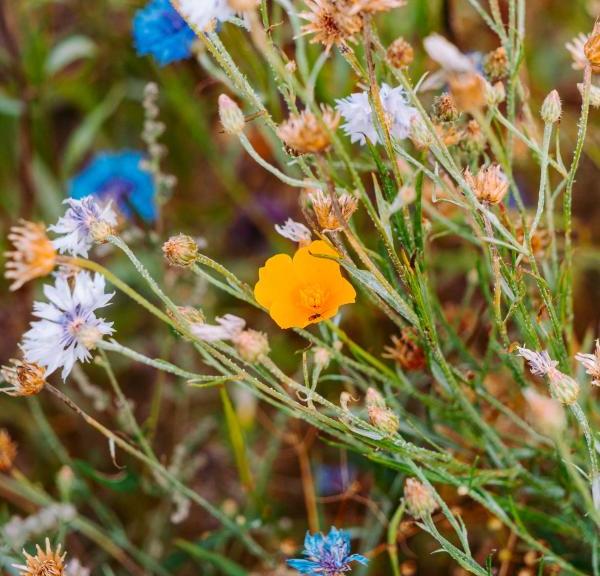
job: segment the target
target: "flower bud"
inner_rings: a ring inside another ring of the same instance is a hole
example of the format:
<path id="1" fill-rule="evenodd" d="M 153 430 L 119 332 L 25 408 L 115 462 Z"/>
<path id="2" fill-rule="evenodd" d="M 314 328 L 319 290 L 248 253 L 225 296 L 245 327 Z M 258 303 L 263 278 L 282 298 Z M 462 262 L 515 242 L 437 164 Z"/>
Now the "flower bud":
<path id="1" fill-rule="evenodd" d="M 407 478 L 404 489 L 404 495 L 409 513 L 414 517 L 418 519 L 423 519 L 431 515 L 438 507 L 438 505 L 430 489 L 415 478 Z"/>
<path id="2" fill-rule="evenodd" d="M 411 124 L 410 137 L 411 140 L 416 147 L 420 149 L 428 149 L 434 142 L 434 137 L 425 123 L 419 116 L 415 116 L 412 120 Z"/>
<path id="3" fill-rule="evenodd" d="M 564 430 L 566 426 L 566 419 L 564 410 L 559 402 L 552 398 L 538 394 L 533 388 L 527 388 L 523 393 L 528 404 L 531 420 L 534 426 L 542 433 L 549 436 L 559 436 Z"/>
<path id="4" fill-rule="evenodd" d="M 188 267 L 194 264 L 198 257 L 198 245 L 192 237 L 183 234 L 179 234 L 170 238 L 163 244 L 162 251 L 167 261 L 170 265 L 182 267 Z"/>
<path id="5" fill-rule="evenodd" d="M 558 93 L 556 90 L 552 90 L 545 99 L 541 108 L 541 117 L 546 124 L 555 124 L 560 118 L 562 111 L 561 101 Z"/>
<path id="6" fill-rule="evenodd" d="M 379 430 L 388 434 L 393 434 L 397 432 L 399 427 L 399 418 L 392 410 L 375 406 L 368 409 L 368 413 L 371 424 Z"/>
<path id="7" fill-rule="evenodd" d="M 315 364 L 318 368 L 322 370 L 326 369 L 329 364 L 331 360 L 332 355 L 326 348 L 322 347 L 315 347 L 313 350 L 313 359 Z"/>
<path id="8" fill-rule="evenodd" d="M 238 135 L 242 133 L 245 125 L 245 118 L 240 108 L 230 97 L 225 94 L 221 94 L 218 99 L 218 107 L 220 120 L 224 130 L 227 134 Z"/>
<path id="9" fill-rule="evenodd" d="M 552 397 L 562 404 L 567 405 L 573 405 L 577 400 L 581 386 L 571 377 L 563 373 L 557 369 L 554 369 L 549 371 L 547 375 L 549 380 L 549 387 Z"/>
<path id="10" fill-rule="evenodd" d="M 501 80 L 507 76 L 509 71 L 509 61 L 504 47 L 500 47 L 485 56 L 483 63 L 484 72 L 491 82 L 495 82 Z"/>
<path id="11" fill-rule="evenodd" d="M 369 387 L 367 391 L 365 401 L 367 409 L 374 408 L 386 408 L 387 406 L 384 398 L 378 390 L 373 387 Z"/>
<path id="12" fill-rule="evenodd" d="M 248 362 L 253 363 L 260 361 L 262 357 L 267 356 L 270 350 L 267 336 L 265 333 L 250 329 L 241 332 L 231 339 L 237 351 L 244 360 Z"/>

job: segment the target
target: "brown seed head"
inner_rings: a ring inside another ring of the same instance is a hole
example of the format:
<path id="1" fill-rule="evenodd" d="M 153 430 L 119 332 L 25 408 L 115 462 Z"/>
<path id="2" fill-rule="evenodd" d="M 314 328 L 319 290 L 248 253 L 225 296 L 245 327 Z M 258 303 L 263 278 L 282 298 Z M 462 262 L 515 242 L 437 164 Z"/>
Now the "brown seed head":
<path id="1" fill-rule="evenodd" d="M 26 561 L 26 565 L 15 565 L 14 567 L 20 570 L 20 576 L 66 576 L 65 565 L 64 560 L 66 556 L 66 552 L 61 555 L 61 545 L 58 545 L 56 552 L 52 550 L 49 539 L 46 537 L 46 547 L 44 551 L 39 545 L 36 546 L 37 550 L 35 555 L 30 555 L 24 549 L 23 552 Z"/>
<path id="2" fill-rule="evenodd" d="M 310 201 L 318 224 L 322 231 L 340 231 L 348 221 L 357 208 L 358 202 L 356 198 L 346 193 L 344 193 L 337 197 L 339 208 L 339 212 L 336 208 L 330 196 L 318 189 L 308 191 L 308 197 Z M 339 215 L 341 215 L 344 222 L 340 221 Z"/>
<path id="3" fill-rule="evenodd" d="M 404 38 L 399 37 L 390 44 L 387 49 L 386 56 L 388 61 L 393 67 L 401 69 L 407 68 L 412 64 L 414 57 L 414 51 L 412 46 Z"/>
<path id="4" fill-rule="evenodd" d="M 454 99 L 450 94 L 444 93 L 434 99 L 433 106 L 433 116 L 435 121 L 443 123 L 450 123 L 454 122 L 458 119 L 459 115 Z"/>
<path id="5" fill-rule="evenodd" d="M 464 171 L 464 176 L 467 183 L 472 190 L 479 201 L 494 205 L 500 203 L 508 191 L 509 183 L 500 166 L 496 164 L 480 168 L 476 176 L 473 176 L 468 168 Z"/>
<path id="6" fill-rule="evenodd" d="M 170 265 L 182 267 L 188 267 L 194 264 L 198 257 L 199 250 L 196 241 L 189 235 L 179 234 L 170 238 L 163 244 L 162 251 L 167 261 Z"/>
<path id="7" fill-rule="evenodd" d="M 15 359 L 10 359 L 10 364 L 1 367 L 0 372 L 5 380 L 10 386 L 9 388 L 2 388 L 1 391 L 11 396 L 29 396 L 38 394 L 43 388 L 46 382 L 45 375 L 45 369 L 37 364 Z"/>
<path id="8" fill-rule="evenodd" d="M 342 45 L 353 40 L 354 36 L 362 30 L 363 20 L 360 14 L 352 13 L 352 3 L 348 0 L 305 0 L 309 11 L 301 13 L 300 17 L 308 21 L 301 29 L 306 34 L 313 34 L 312 43 L 320 42 L 325 45 L 326 49 L 330 50 L 333 45 Z"/>
<path id="9" fill-rule="evenodd" d="M 600 21 L 597 21 L 591 34 L 583 46 L 584 55 L 595 73 L 600 72 Z"/>
<path id="10" fill-rule="evenodd" d="M 299 114 L 291 114 L 288 119 L 281 124 L 277 130 L 278 135 L 291 150 L 299 154 L 324 152 L 331 145 L 330 133 L 336 130 L 340 120 L 340 114 L 327 107 L 322 107 L 324 126 L 314 114 L 308 110 L 304 110 Z"/>
<path id="11" fill-rule="evenodd" d="M 496 82 L 502 80 L 507 76 L 509 68 L 509 61 L 504 47 L 500 47 L 495 50 L 487 54 L 484 59 L 483 66 L 484 71 L 490 82 Z"/>

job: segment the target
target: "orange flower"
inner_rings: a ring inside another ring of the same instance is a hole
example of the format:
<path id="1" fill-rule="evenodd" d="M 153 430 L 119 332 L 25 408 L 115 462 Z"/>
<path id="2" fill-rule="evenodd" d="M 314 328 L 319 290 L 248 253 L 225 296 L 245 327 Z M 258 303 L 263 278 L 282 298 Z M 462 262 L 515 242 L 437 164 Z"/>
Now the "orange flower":
<path id="1" fill-rule="evenodd" d="M 292 259 L 288 254 L 279 254 L 271 257 L 259 271 L 259 280 L 254 289 L 255 296 L 259 304 L 266 308 L 273 319 L 281 328 L 303 328 L 312 323 L 316 323 L 334 316 L 341 305 L 355 302 L 356 292 L 350 283 L 342 277 L 339 264 L 333 260 L 317 257 L 318 255 L 339 256 L 335 250 L 325 242 L 319 240 L 299 249 Z"/>

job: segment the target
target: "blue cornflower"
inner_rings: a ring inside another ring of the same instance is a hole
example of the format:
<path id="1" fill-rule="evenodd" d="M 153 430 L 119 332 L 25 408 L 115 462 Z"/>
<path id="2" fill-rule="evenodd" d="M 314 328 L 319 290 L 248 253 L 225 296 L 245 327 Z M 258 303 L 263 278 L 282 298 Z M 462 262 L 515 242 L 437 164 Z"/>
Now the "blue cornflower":
<path id="1" fill-rule="evenodd" d="M 160 66 L 188 58 L 191 54 L 191 47 L 196 38 L 196 34 L 174 8 L 169 0 L 151 0 L 145 7 L 137 11 L 133 21 L 134 44 L 138 55 L 153 55 Z"/>
<path id="2" fill-rule="evenodd" d="M 350 532 L 332 527 L 327 535 L 320 533 L 311 535 L 308 531 L 305 538 L 303 554 L 308 559 L 295 559 L 287 561 L 288 565 L 302 574 L 306 574 L 310 576 L 337 576 L 342 573 L 351 571 L 351 562 L 358 562 L 366 566 L 369 559 L 359 554 L 350 554 L 351 549 Z"/>
<path id="3" fill-rule="evenodd" d="M 145 156 L 141 152 L 127 150 L 122 152 L 110 153 L 106 152 L 97 154 L 87 166 L 69 182 L 69 195 L 76 200 L 91 195 L 103 200 L 113 202 L 124 216 L 131 217 L 135 214 L 147 222 L 151 222 L 156 219 L 157 211 L 155 201 L 155 186 L 154 181 L 150 173 L 142 169 L 140 165 Z"/>

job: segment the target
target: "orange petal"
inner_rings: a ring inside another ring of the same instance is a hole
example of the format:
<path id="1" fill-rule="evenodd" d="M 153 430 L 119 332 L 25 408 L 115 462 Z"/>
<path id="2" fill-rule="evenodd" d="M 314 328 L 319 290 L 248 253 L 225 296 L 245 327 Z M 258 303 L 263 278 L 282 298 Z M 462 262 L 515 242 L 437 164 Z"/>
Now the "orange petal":
<path id="1" fill-rule="evenodd" d="M 284 254 L 278 254 L 268 259 L 263 267 L 259 268 L 259 280 L 255 286 L 254 291 L 255 298 L 259 304 L 268 309 L 270 308 L 275 298 L 283 292 L 289 292 L 291 288 L 295 283 L 295 279 L 291 256 Z"/>
<path id="2" fill-rule="evenodd" d="M 277 323 L 279 327 L 284 329 L 291 328 L 304 328 L 310 323 L 309 318 L 310 312 L 305 308 L 299 305 L 291 291 L 286 294 L 282 294 L 273 302 L 269 312 L 273 320 Z"/>
<path id="3" fill-rule="evenodd" d="M 305 247 L 299 249 L 294 256 L 293 261 L 294 269 L 299 280 L 305 282 L 317 281 L 322 281 L 338 274 L 340 269 L 339 264 L 335 261 L 315 256 L 316 255 L 324 255 L 338 257 L 340 256 L 330 245 L 323 241 L 318 240 Z"/>

